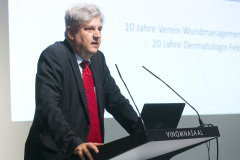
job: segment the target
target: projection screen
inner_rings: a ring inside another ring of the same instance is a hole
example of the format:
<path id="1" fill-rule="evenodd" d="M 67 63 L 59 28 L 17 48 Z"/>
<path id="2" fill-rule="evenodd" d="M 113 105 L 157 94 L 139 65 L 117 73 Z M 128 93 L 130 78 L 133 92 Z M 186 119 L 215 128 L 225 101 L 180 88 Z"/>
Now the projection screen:
<path id="1" fill-rule="evenodd" d="M 240 25 L 239 17 L 240 13 L 240 5 L 239 1 L 220 0 L 139 0 L 123 0 L 119 1 L 101 0 L 90 0 L 86 1 L 76 0 L 9 0 L 9 24 L 10 46 L 10 68 L 11 90 L 11 105 L 12 121 L 32 121 L 35 108 L 35 78 L 38 58 L 44 48 L 57 41 L 63 41 L 65 28 L 64 19 L 65 10 L 70 6 L 76 3 L 82 2 L 93 3 L 99 6 L 103 13 L 104 17 L 102 36 L 102 43 L 100 49 L 105 55 L 108 66 L 112 74 L 125 97 L 133 104 L 125 88 L 118 75 L 115 64 L 117 64 L 126 83 L 140 111 L 144 103 L 178 103 L 183 101 L 165 85 L 142 68 L 143 65 L 161 78 L 192 105 L 198 110 L 200 114 L 231 114 L 240 113 Z M 186 106 L 183 115 L 195 115 L 196 113 L 188 106 Z M 107 113 L 105 112 L 105 117 L 112 117 Z"/>

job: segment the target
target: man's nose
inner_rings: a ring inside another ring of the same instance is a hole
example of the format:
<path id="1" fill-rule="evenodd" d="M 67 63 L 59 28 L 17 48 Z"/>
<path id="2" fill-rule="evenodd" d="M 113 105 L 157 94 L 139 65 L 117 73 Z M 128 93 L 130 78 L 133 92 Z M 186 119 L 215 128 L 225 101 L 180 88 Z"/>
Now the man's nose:
<path id="1" fill-rule="evenodd" d="M 100 38 L 101 36 L 101 31 L 97 30 L 95 30 L 93 35 L 95 39 L 96 38 Z"/>

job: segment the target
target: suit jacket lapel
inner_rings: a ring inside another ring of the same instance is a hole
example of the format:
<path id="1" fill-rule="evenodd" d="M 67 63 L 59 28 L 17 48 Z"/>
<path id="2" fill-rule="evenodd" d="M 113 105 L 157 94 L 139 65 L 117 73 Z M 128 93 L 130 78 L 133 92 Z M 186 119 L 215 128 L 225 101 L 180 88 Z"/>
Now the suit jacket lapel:
<path id="1" fill-rule="evenodd" d="M 102 109 L 103 105 L 102 90 L 101 76 L 100 73 L 97 60 L 97 56 L 95 55 L 93 55 L 91 59 L 91 66 L 90 64 L 92 74 L 93 76 L 95 87 L 96 93 L 95 91 L 96 95 L 98 104 L 98 108 L 99 116 L 101 117 L 101 121 L 103 119 L 102 115 L 104 114 Z"/>
<path id="2" fill-rule="evenodd" d="M 67 47 L 68 49 L 66 50 L 68 55 L 71 66 L 75 76 L 75 80 L 76 80 L 80 95 L 81 99 L 82 97 L 83 104 L 87 114 L 88 116 L 88 110 L 86 96 L 84 88 L 83 82 L 79 68 L 79 66 L 76 59 L 75 54 L 71 47 L 67 41 L 66 39 L 64 42 L 64 43 Z"/>
<path id="3" fill-rule="evenodd" d="M 69 59 L 71 65 L 73 70 L 78 87 L 84 106 L 85 109 L 88 116 L 88 108 L 87 103 L 86 96 L 84 88 L 83 82 L 79 68 L 79 66 L 76 59 L 75 54 L 68 42 L 65 39 L 64 43 L 67 47 L 67 52 Z M 102 116 L 104 115 L 103 111 L 104 105 L 103 106 L 102 90 L 102 86 L 100 77 L 100 72 L 98 68 L 97 56 L 95 55 L 93 55 L 91 59 L 91 66 L 90 64 L 92 74 L 93 76 L 96 92 L 96 96 L 97 98 L 99 115 L 102 121 L 104 117 Z"/>

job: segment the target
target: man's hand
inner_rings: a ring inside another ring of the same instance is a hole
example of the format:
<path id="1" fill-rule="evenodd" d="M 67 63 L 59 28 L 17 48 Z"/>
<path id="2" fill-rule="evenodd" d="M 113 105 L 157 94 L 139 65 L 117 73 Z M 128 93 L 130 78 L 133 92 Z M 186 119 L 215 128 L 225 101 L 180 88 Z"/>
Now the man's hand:
<path id="1" fill-rule="evenodd" d="M 92 156 L 91 155 L 89 150 L 91 149 L 92 150 L 96 153 L 100 152 L 99 151 L 97 147 L 98 146 L 100 146 L 104 144 L 102 143 L 82 143 L 82 144 L 75 148 L 74 153 L 75 154 L 77 154 L 81 159 L 82 160 L 86 160 L 84 156 L 85 155 L 87 156 L 89 160 L 93 160 Z"/>

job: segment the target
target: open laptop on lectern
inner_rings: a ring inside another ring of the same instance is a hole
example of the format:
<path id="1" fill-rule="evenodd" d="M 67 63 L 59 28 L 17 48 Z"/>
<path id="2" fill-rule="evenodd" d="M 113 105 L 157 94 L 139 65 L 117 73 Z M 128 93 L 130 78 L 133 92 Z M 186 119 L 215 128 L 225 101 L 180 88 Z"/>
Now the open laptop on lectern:
<path id="1" fill-rule="evenodd" d="M 177 128 L 177 126 L 181 117 L 183 110 L 185 106 L 185 103 L 146 103 L 148 104 L 144 104 L 141 114 L 146 129 L 162 129 L 173 128 Z"/>

